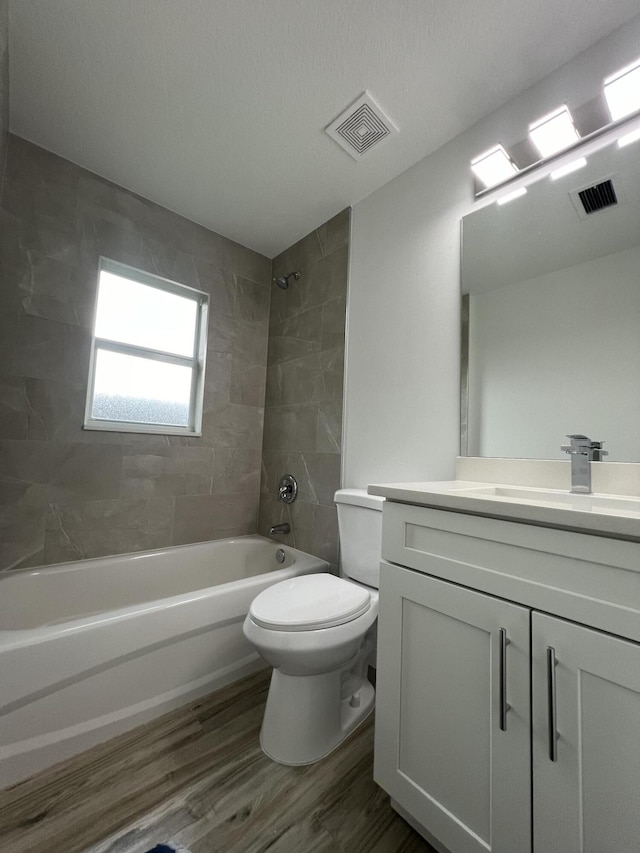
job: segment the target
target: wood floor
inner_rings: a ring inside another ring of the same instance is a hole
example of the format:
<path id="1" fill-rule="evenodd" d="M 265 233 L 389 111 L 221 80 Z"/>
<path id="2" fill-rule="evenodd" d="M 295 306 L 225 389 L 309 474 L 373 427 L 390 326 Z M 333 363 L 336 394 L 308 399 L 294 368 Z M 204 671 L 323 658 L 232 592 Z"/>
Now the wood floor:
<path id="1" fill-rule="evenodd" d="M 268 673 L 262 671 L 193 704 L 91 750 L 0 793 L 0 852 L 5 853 L 80 853 L 143 853 L 159 843 L 171 841 L 189 848 L 192 853 L 317 853 L 434 853 L 433 849 L 391 809 L 387 795 L 372 781 L 373 723 L 372 717 L 327 759 L 306 767 L 285 767 L 268 760 L 260 750 L 258 737 L 268 686 Z"/>

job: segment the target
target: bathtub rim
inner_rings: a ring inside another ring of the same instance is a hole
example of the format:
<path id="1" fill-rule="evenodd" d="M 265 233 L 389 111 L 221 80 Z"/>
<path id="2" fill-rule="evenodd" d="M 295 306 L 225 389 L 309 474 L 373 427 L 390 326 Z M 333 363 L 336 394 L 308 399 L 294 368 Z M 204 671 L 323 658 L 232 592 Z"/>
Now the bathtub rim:
<path id="1" fill-rule="evenodd" d="M 9 649 L 37 644 L 47 639 L 78 633 L 102 625 L 107 625 L 128 620 L 140 615 L 186 605 L 205 598 L 218 597 L 231 587 L 244 588 L 256 583 L 256 579 L 268 577 L 272 573 L 293 569 L 295 565 L 306 567 L 311 560 L 317 572 L 329 571 L 330 567 L 328 562 L 298 549 L 259 534 L 249 534 L 240 536 L 148 550 L 68 562 L 17 570 L 21 573 L 32 573 L 49 572 L 54 573 L 82 571 L 83 563 L 109 561 L 165 553 L 219 543 L 231 543 L 250 540 L 276 545 L 294 554 L 294 560 L 287 568 L 279 564 L 269 571 L 165 597 L 113 609 L 86 614 L 62 621 L 27 628 L 5 629 L 0 628 L 0 653 Z M 0 592 L 3 579 L 0 577 Z M 12 570 L 8 575 L 15 574 Z"/>

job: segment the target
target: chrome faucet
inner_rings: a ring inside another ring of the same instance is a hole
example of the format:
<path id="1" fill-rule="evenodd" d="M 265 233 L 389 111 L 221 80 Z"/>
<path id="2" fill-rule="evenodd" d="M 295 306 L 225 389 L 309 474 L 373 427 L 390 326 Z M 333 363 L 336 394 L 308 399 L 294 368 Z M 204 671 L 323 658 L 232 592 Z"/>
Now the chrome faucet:
<path id="1" fill-rule="evenodd" d="M 269 535 L 285 535 L 290 533 L 291 529 L 289 522 L 285 522 L 273 526 L 269 528 Z"/>
<path id="2" fill-rule="evenodd" d="M 593 441 L 585 435 L 566 435 L 571 440 L 571 445 L 562 445 L 561 450 L 571 455 L 571 493 L 591 494 L 591 461 L 600 461 L 604 455 L 609 453 L 602 449 L 603 441 Z"/>

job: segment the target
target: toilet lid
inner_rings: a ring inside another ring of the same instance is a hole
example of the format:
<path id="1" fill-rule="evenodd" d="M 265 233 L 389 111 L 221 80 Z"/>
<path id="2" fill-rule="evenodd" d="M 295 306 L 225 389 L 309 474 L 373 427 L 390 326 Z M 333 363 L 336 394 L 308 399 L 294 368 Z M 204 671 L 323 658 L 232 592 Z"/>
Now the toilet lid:
<path id="1" fill-rule="evenodd" d="M 250 608 L 250 616 L 256 624 L 273 630 L 288 631 L 299 631 L 319 629 L 340 625 L 351 621 L 366 612 L 370 605 L 370 594 L 368 590 L 329 574 L 322 573 L 296 577 L 276 584 L 261 592 L 253 601 Z"/>

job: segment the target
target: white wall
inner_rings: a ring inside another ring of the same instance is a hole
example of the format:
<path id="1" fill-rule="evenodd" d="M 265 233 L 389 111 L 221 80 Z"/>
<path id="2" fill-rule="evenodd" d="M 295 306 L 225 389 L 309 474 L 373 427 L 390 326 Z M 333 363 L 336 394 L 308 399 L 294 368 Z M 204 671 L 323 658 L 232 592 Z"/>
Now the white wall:
<path id="1" fill-rule="evenodd" d="M 596 440 L 605 440 L 609 456 L 606 461 L 637 461 L 637 433 L 640 422 L 640 246 L 519 283 L 470 296 L 469 385 L 469 454 L 475 456 L 504 457 L 565 458 L 559 449 L 567 433 L 584 433 Z M 544 346 L 540 346 L 541 331 L 544 336 Z"/>
<path id="2" fill-rule="evenodd" d="M 640 50 L 640 16 L 609 36 L 355 206 L 353 210 L 348 316 L 343 467 L 343 485 L 351 487 L 376 482 L 452 479 L 459 446 L 459 219 L 481 205 L 473 202 L 469 161 L 498 140 L 508 146 L 525 138 L 529 123 L 564 102 L 574 109 L 600 93 L 604 76 L 636 59 Z"/>

